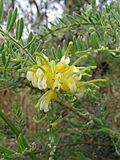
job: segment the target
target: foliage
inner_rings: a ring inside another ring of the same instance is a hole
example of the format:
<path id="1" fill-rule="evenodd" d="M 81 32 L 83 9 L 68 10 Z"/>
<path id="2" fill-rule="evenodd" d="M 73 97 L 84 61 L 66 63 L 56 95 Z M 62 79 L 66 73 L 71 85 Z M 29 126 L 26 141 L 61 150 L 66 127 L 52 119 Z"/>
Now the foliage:
<path id="1" fill-rule="evenodd" d="M 66 15 L 52 23 L 50 27 L 45 26 L 41 33 L 30 32 L 26 39 L 24 35 L 24 22 L 23 18 L 17 19 L 17 8 L 9 10 L 6 24 L 3 19 L 3 1 L 0 0 L 0 30 L 2 41 L 0 45 L 0 84 L 1 102 L 0 106 L 4 106 L 4 102 L 2 99 L 2 93 L 5 96 L 10 89 L 13 92 L 18 96 L 23 88 L 22 95 L 29 87 L 31 92 L 26 94 L 27 99 L 35 98 L 32 100 L 35 105 L 39 99 L 44 93 L 44 91 L 34 87 L 26 78 L 26 71 L 31 71 L 30 65 L 33 70 L 36 65 L 36 55 L 42 57 L 39 61 L 44 61 L 48 58 L 58 64 L 62 57 L 68 55 L 71 57 L 71 63 L 83 68 L 82 79 L 81 84 L 88 84 L 86 92 L 79 94 L 67 92 L 64 90 L 59 90 L 58 98 L 51 102 L 51 109 L 45 113 L 36 109 L 34 116 L 29 118 L 34 120 L 34 124 L 38 125 L 34 133 L 30 133 L 26 131 L 26 125 L 27 116 L 24 112 L 23 102 L 20 106 L 13 98 L 12 107 L 10 110 L 10 118 L 6 112 L 5 108 L 1 107 L 0 114 L 1 119 L 0 124 L 0 139 L 7 141 L 13 137 L 14 146 L 11 148 L 7 145 L 0 146 L 0 159 L 32 159 L 67 160 L 65 159 L 74 160 L 88 160 L 119 159 L 120 155 L 119 110 L 120 98 L 119 100 L 120 88 L 119 72 L 120 62 L 120 33 L 119 29 L 120 13 L 119 9 L 120 3 L 119 1 L 114 2 L 101 9 L 97 8 L 93 3 L 80 10 L 80 14 L 74 13 L 71 15 Z M 26 106 L 29 111 L 32 106 L 30 105 L 26 105 Z M 101 79 L 106 79 L 108 82 L 103 83 Z M 69 41 L 74 42 L 71 47 Z M 98 84 L 93 84 L 93 82 L 98 82 Z M 86 59 L 82 58 L 88 55 Z M 69 36 L 65 36 L 67 32 Z M 49 76 L 47 80 L 51 80 Z M 97 66 L 92 68 L 91 66 Z"/>

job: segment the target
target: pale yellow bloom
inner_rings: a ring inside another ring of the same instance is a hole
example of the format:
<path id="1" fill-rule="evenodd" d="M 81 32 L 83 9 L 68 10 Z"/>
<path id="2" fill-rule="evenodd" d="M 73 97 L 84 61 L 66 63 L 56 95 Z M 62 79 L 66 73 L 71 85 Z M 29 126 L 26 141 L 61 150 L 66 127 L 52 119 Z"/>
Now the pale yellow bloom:
<path id="1" fill-rule="evenodd" d="M 61 86 L 62 75 L 63 74 L 59 73 L 55 75 L 55 80 L 52 87 L 53 91 L 55 89 L 59 90 Z"/>
<path id="2" fill-rule="evenodd" d="M 47 87 L 47 77 L 45 76 L 42 77 L 41 75 L 38 79 L 38 87 L 40 90 L 48 88 Z"/>
<path id="3" fill-rule="evenodd" d="M 27 73 L 27 79 L 33 83 L 31 84 L 35 87 L 39 88 L 40 90 L 49 88 L 53 90 L 48 90 L 40 99 L 35 107 L 38 108 L 39 108 L 45 112 L 49 111 L 49 102 L 57 97 L 56 91 L 58 91 L 61 89 L 68 92 L 73 93 L 77 93 L 78 88 L 77 87 L 79 84 L 79 80 L 81 79 L 81 75 L 79 69 L 74 65 L 69 66 L 70 60 L 70 58 L 68 57 L 63 56 L 59 62 L 57 63 L 54 61 L 49 61 L 48 57 L 41 53 L 39 57 L 36 58 L 37 65 L 30 68 L 30 69 Z"/>
<path id="4" fill-rule="evenodd" d="M 56 98 L 57 96 L 57 94 L 52 90 L 50 90 L 46 92 L 40 99 L 35 107 L 37 108 L 41 108 L 39 109 L 45 111 L 43 112 L 48 112 L 49 110 L 49 106 L 48 108 L 49 103 L 51 100 Z"/>
<path id="5" fill-rule="evenodd" d="M 50 88 L 57 91 L 61 89 L 62 89 L 69 92 L 74 93 L 77 91 L 77 86 L 78 82 L 81 78 L 81 75 L 79 69 L 75 66 L 73 65 L 69 66 L 70 60 L 70 59 L 71 58 L 63 56 L 60 61 L 56 64 L 53 60 L 49 62 L 49 60 L 45 55 L 41 53 L 40 56 L 41 57 L 37 57 L 37 61 L 36 59 L 38 66 L 36 70 L 34 67 L 30 68 L 30 71 L 27 72 L 27 79 L 33 83 L 31 84 L 35 87 L 38 87 L 40 90 Z M 32 68 L 33 72 L 31 70 Z M 39 66 L 40 64 L 40 68 Z"/>
<path id="6" fill-rule="evenodd" d="M 49 60 L 47 56 L 42 53 L 40 53 L 40 56 L 36 58 L 36 61 L 39 66 L 44 65 L 49 63 Z"/>
<path id="7" fill-rule="evenodd" d="M 39 86 L 37 84 L 38 80 L 36 74 L 36 70 L 32 68 L 33 71 L 28 71 L 27 74 L 27 79 L 33 83 L 31 84 L 35 87 Z"/>
<path id="8" fill-rule="evenodd" d="M 65 64 L 69 64 L 70 62 L 70 58 L 68 57 L 63 56 L 60 61 L 61 63 Z"/>
<path id="9" fill-rule="evenodd" d="M 82 96 L 82 95 L 86 90 L 85 85 L 88 84 L 92 83 L 93 81 L 84 82 L 80 82 L 82 75 L 85 75 L 85 71 L 90 69 L 90 67 L 83 67 L 83 68 L 75 66 L 78 61 L 80 58 L 77 60 L 71 65 L 70 64 L 70 59 L 68 56 L 68 49 L 65 54 L 65 56 L 63 56 L 57 64 L 54 60 L 50 61 L 49 60 L 47 56 L 46 56 L 42 53 L 36 53 L 36 56 L 38 56 L 36 59 L 37 65 L 34 65 L 27 70 L 29 70 L 27 73 L 27 79 L 33 83 L 31 84 L 35 87 L 39 88 L 40 90 L 45 89 L 51 89 L 47 91 L 46 91 L 44 95 L 40 98 L 36 106 L 34 107 L 39 108 L 45 112 L 49 111 L 49 104 L 51 100 L 56 98 L 57 96 L 57 94 L 56 94 L 59 90 L 63 90 L 69 93 L 73 93 L 77 96 Z M 55 126 L 56 126 L 55 122 L 50 125 Z M 70 47 L 72 44 L 72 42 L 70 42 Z"/>
<path id="10" fill-rule="evenodd" d="M 73 78 L 69 77 L 71 78 L 63 79 L 63 84 L 62 82 L 61 89 L 62 89 L 66 91 L 68 91 L 72 93 L 76 92 L 77 90 L 77 83 L 76 82 Z"/>
<path id="11" fill-rule="evenodd" d="M 70 66 L 66 69 L 65 69 L 63 73 L 64 77 L 67 77 L 65 78 L 71 77 L 74 72 L 74 71 L 76 67 L 73 65 Z"/>
<path id="12" fill-rule="evenodd" d="M 67 64 L 66 64 L 59 62 L 56 64 L 56 70 L 59 74 L 60 73 L 64 72 L 67 67 Z"/>

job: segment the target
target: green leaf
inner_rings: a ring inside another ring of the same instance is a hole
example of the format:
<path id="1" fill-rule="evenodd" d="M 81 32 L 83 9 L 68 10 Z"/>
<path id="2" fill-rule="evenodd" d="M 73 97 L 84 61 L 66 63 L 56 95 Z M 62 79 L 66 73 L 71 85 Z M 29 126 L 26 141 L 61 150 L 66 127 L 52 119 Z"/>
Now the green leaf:
<path id="1" fill-rule="evenodd" d="M 109 134 L 113 134 L 113 131 L 111 129 L 107 128 L 103 128 L 99 129 L 96 131 Z"/>
<path id="2" fill-rule="evenodd" d="M 6 57 L 5 52 L 2 52 L 2 62 L 5 67 L 6 64 Z"/>
<path id="3" fill-rule="evenodd" d="M 16 32 L 18 32 L 18 34 L 17 39 L 20 40 L 22 36 L 24 26 L 24 22 L 22 18 L 19 20 L 18 29 Z"/>
<path id="4" fill-rule="evenodd" d="M 62 54 L 60 45 L 59 44 L 57 51 L 57 55 L 59 59 L 62 57 Z"/>
<path id="5" fill-rule="evenodd" d="M 7 61 L 5 65 L 5 68 L 7 68 L 10 62 L 11 56 L 9 54 Z"/>
<path id="6" fill-rule="evenodd" d="M 35 52 L 40 52 L 42 48 L 43 44 L 43 42 L 44 41 L 40 40 L 35 50 Z M 34 37 L 34 42 L 36 39 L 36 37 Z"/>
<path id="7" fill-rule="evenodd" d="M 67 45 L 65 40 L 63 40 L 63 45 L 61 46 L 63 46 L 62 48 L 62 52 L 64 55 L 67 48 Z"/>
<path id="8" fill-rule="evenodd" d="M 20 131 L 18 131 L 18 130 L 8 118 L 1 110 L 0 112 L 0 116 L 7 124 L 16 136 L 18 137 L 20 133 Z"/>
<path id="9" fill-rule="evenodd" d="M 14 126 L 14 124 L 11 122 L 11 120 L 8 119 L 8 117 L 0 110 L 0 116 L 6 123 L 14 133 L 20 139 L 20 143 L 22 143 L 23 146 L 23 143 L 24 143 L 24 147 L 29 149 L 30 147 L 25 140 L 22 134 L 20 133 L 20 131 Z M 36 160 L 36 156 L 32 152 L 29 153 L 30 156 L 32 160 Z M 19 136 L 20 134 L 21 136 Z M 21 141 L 22 141 L 22 142 Z"/>
<path id="10" fill-rule="evenodd" d="M 94 118 L 96 119 L 93 119 L 93 122 L 99 126 L 102 126 L 103 124 L 102 120 L 98 118 Z"/>
<path id="11" fill-rule="evenodd" d="M 80 127 L 80 124 L 78 120 L 69 120 L 69 122 L 72 126 L 76 127 Z"/>
<path id="12" fill-rule="evenodd" d="M 79 36 L 78 39 L 78 43 L 80 44 L 76 44 L 80 46 L 80 50 L 84 50 L 85 46 L 84 42 L 83 41 L 82 36 Z"/>
<path id="13" fill-rule="evenodd" d="M 91 42 L 91 46 L 94 50 L 94 48 L 98 47 L 98 43 L 97 36 L 95 32 L 92 32 L 90 36 Z"/>
<path id="14" fill-rule="evenodd" d="M 80 45 L 81 47 L 80 41 L 80 37 L 79 37 L 76 39 L 75 37 L 74 44 L 76 44 L 76 46 L 77 50 L 81 50 L 81 49 Z"/>
<path id="15" fill-rule="evenodd" d="M 24 26 L 24 22 L 22 18 L 17 21 L 16 30 L 16 39 L 19 40 L 21 39 L 23 31 Z"/>
<path id="16" fill-rule="evenodd" d="M 28 38 L 27 43 L 29 43 L 33 38 L 33 32 L 30 32 Z"/>
<path id="17" fill-rule="evenodd" d="M 18 142 L 17 140 L 16 142 L 16 147 L 18 152 L 22 152 L 23 151 L 21 146 Z"/>
<path id="18" fill-rule="evenodd" d="M 12 13 L 12 9 L 10 8 L 8 12 L 7 24 L 6 29 L 7 31 L 8 29 L 11 21 Z"/>
<path id="19" fill-rule="evenodd" d="M 15 11 L 14 9 L 13 13 L 10 23 L 8 27 L 8 32 L 11 31 L 12 28 L 15 22 L 17 15 L 17 8 L 15 8 Z"/>
<path id="20" fill-rule="evenodd" d="M 27 146 L 26 145 L 24 142 L 24 139 L 22 134 L 21 133 L 18 137 L 18 139 L 16 143 L 17 148 L 19 149 L 17 150 L 21 152 L 25 150 Z"/>
<path id="21" fill-rule="evenodd" d="M 18 20 L 16 26 L 16 39 L 19 40 L 19 37 L 18 39 L 19 35 L 19 26 L 20 20 Z"/>
<path id="22" fill-rule="evenodd" d="M 3 11 L 3 0 L 0 0 L 0 21 L 2 19 Z"/>
<path id="23" fill-rule="evenodd" d="M 55 50 L 54 52 L 54 47 L 52 47 L 51 50 L 51 55 L 52 55 L 54 59 L 56 59 Z"/>
<path id="24" fill-rule="evenodd" d="M 24 48 L 28 48 L 33 44 L 36 39 L 36 37 L 33 37 L 31 40 Z"/>
<path id="25" fill-rule="evenodd" d="M 30 50 L 32 55 L 35 51 L 36 47 L 35 48 L 35 43 L 33 42 L 30 46 Z"/>
<path id="26" fill-rule="evenodd" d="M 89 20 L 94 26 L 94 22 L 91 16 L 89 16 Z"/>
<path id="27" fill-rule="evenodd" d="M 15 152 L 5 147 L 1 146 L 0 147 L 0 152 L 10 154 L 14 154 Z"/>

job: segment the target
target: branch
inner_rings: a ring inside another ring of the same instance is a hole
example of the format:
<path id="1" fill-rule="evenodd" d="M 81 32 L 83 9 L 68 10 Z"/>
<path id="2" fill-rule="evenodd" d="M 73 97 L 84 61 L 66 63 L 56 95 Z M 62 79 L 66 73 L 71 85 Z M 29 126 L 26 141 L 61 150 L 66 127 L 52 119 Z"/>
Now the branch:
<path id="1" fill-rule="evenodd" d="M 38 5 L 36 1 L 34 0 L 33 1 L 33 2 L 37 10 L 38 17 L 40 14 L 40 13 Z"/>
<path id="2" fill-rule="evenodd" d="M 44 35 L 38 34 L 40 37 L 40 38 L 44 38 L 49 35 L 54 33 L 55 32 L 62 30 L 62 29 L 71 28 L 75 26 L 89 25 L 94 25 L 88 22 L 83 22 L 85 23 L 75 23 L 68 25 L 64 25 L 58 28 L 56 28 L 52 30 L 50 29 L 48 33 L 47 31 Z M 102 25 L 100 23 L 96 23 L 95 25 Z"/>
<path id="3" fill-rule="evenodd" d="M 95 53 L 100 52 L 112 52 L 110 53 L 115 52 L 120 53 L 120 50 L 114 50 L 116 49 L 113 50 L 105 48 L 99 48 L 97 49 L 90 49 L 82 51 L 77 51 L 75 54 L 75 55 L 84 53 L 95 52 Z"/>
<path id="4" fill-rule="evenodd" d="M 90 119 L 83 114 L 81 113 L 75 108 L 69 104 L 67 103 L 62 102 L 60 99 L 56 99 L 55 101 L 59 104 L 63 106 L 68 109 L 74 113 L 78 115 L 79 119 L 82 119 L 86 121 L 90 121 L 92 119 Z M 94 125 L 96 128 L 100 128 L 100 126 L 98 126 L 98 125 L 94 123 Z M 91 117 L 96 118 L 92 116 L 94 115 L 90 114 L 90 118 Z"/>
<path id="5" fill-rule="evenodd" d="M 78 111 L 78 110 L 69 104 L 67 103 L 62 102 L 60 99 L 56 99 L 55 101 L 59 104 L 65 107 L 76 114 L 77 114 L 80 119 L 82 118 L 83 119 L 87 121 L 89 121 L 89 118 L 88 118 L 84 115 L 79 112 Z"/>

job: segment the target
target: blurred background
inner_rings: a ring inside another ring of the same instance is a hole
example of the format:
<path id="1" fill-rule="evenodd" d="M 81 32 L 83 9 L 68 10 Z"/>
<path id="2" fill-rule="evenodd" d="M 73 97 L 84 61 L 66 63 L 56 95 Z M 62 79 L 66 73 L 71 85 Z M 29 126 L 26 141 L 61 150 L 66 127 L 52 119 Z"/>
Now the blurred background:
<path id="1" fill-rule="evenodd" d="M 49 25 L 49 22 L 53 22 L 56 18 L 62 17 L 63 14 L 72 14 L 73 12 L 80 13 L 80 8 L 81 8 L 85 5 L 91 4 L 92 1 L 92 3 L 95 1 L 87 0 L 8 0 L 4 0 L 4 5 L 6 14 L 3 15 L 7 15 L 9 8 L 13 8 L 18 7 L 18 13 L 19 17 L 24 17 L 24 20 L 26 25 L 26 29 L 30 30 L 31 29 L 35 31 L 39 32 L 43 25 Z M 96 3 L 100 8 L 104 6 L 107 2 L 107 4 L 115 0 L 97 0 Z"/>

